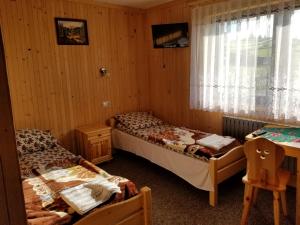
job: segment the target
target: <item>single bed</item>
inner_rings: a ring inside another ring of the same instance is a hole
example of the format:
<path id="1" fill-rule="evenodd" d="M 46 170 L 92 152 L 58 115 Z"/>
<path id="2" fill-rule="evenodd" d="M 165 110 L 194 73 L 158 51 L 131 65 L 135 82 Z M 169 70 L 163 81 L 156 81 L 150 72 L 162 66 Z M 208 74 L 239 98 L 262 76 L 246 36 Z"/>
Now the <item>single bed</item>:
<path id="1" fill-rule="evenodd" d="M 178 127 L 165 123 L 150 113 L 146 112 L 131 112 L 117 115 L 110 120 L 110 125 L 114 128 L 112 132 L 112 139 L 113 147 L 117 149 L 121 149 L 135 154 L 149 160 L 154 163 L 172 172 L 185 180 L 197 188 L 202 190 L 209 191 L 209 202 L 211 206 L 216 206 L 218 194 L 218 184 L 246 168 L 246 159 L 244 155 L 243 148 L 236 140 L 224 146 L 217 150 L 213 148 L 209 148 L 197 143 L 201 139 L 209 137 L 212 135 L 201 131 Z"/>
<path id="2" fill-rule="evenodd" d="M 125 178 L 111 175 L 88 161 L 79 156 L 76 156 L 59 145 L 57 141 L 49 131 L 31 130 L 26 129 L 16 131 L 17 148 L 19 156 L 19 162 L 22 179 L 25 206 L 28 224 L 33 225 L 60 225 L 65 224 L 88 225 L 101 224 L 105 225 L 122 224 L 126 225 L 140 224 L 151 225 L 151 192 L 148 187 L 144 187 L 138 192 L 134 183 Z"/>

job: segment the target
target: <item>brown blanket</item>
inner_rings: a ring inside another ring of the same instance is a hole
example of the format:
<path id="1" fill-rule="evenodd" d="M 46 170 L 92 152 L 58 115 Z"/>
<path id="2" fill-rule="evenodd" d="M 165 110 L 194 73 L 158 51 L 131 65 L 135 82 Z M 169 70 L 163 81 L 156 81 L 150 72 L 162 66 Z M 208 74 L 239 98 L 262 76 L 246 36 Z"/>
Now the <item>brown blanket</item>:
<path id="1" fill-rule="evenodd" d="M 169 129 L 153 130 L 148 136 L 148 140 L 155 143 L 162 145 L 172 150 L 198 158 L 204 157 L 208 159 L 212 157 L 220 157 L 233 148 L 241 144 L 236 140 L 230 144 L 218 150 L 206 147 L 196 143 L 200 139 L 207 137 L 211 134 L 196 130 L 187 129 L 187 128 L 170 127 Z"/>
<path id="2" fill-rule="evenodd" d="M 32 169 L 32 173 L 37 175 L 23 180 L 23 188 L 25 200 L 25 205 L 27 214 L 28 224 L 35 225 L 56 225 L 73 223 L 75 219 L 80 219 L 80 216 L 75 213 L 62 199 L 58 193 L 62 190 L 76 186 L 84 182 L 89 179 L 99 175 L 116 184 L 120 187 L 122 193 L 114 194 L 109 202 L 110 203 L 118 202 L 129 198 L 137 194 L 138 192 L 134 184 L 130 181 L 124 178 L 110 175 L 103 170 L 97 167 L 91 163 L 81 158 L 74 158 L 70 159 L 58 160 L 47 165 L 46 164 L 42 171 L 53 171 L 61 169 L 68 169 L 72 177 L 71 181 L 63 182 L 58 182 L 52 179 L 48 180 L 41 174 L 41 170 L 37 169 Z M 78 171 L 74 174 L 74 168 Z M 74 176 L 78 177 L 78 179 L 74 179 Z"/>

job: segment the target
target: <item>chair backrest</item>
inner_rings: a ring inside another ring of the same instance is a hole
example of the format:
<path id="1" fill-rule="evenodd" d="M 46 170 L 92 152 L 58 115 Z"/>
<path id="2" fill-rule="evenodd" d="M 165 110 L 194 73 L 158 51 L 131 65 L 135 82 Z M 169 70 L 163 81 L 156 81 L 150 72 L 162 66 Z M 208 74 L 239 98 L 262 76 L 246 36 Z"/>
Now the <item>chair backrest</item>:
<path id="1" fill-rule="evenodd" d="M 244 150 L 247 160 L 247 177 L 250 182 L 259 182 L 263 185 L 269 185 L 278 186 L 278 170 L 282 163 L 284 159 L 285 154 L 284 153 L 284 149 L 280 146 L 264 138 L 257 138 L 253 140 L 246 142 L 244 146 Z"/>

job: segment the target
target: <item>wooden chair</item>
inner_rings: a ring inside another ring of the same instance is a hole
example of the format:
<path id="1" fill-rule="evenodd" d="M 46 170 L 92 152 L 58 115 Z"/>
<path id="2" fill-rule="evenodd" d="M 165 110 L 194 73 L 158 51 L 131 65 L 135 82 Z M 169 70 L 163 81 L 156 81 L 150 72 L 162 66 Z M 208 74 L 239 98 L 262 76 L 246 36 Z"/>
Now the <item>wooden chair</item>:
<path id="1" fill-rule="evenodd" d="M 282 147 L 266 139 L 262 138 L 258 138 L 251 141 L 246 142 L 244 146 L 244 150 L 247 160 L 247 174 L 243 177 L 243 181 L 245 184 L 244 203 L 244 207 L 241 221 L 241 225 L 247 224 L 250 208 L 253 202 L 255 202 L 258 189 L 263 189 L 268 190 L 273 192 L 274 222 L 275 225 L 279 225 L 280 221 L 279 199 L 281 199 L 282 206 L 284 215 L 287 216 L 286 195 L 286 186 L 289 180 L 290 172 L 287 171 L 280 168 L 285 155 Z"/>

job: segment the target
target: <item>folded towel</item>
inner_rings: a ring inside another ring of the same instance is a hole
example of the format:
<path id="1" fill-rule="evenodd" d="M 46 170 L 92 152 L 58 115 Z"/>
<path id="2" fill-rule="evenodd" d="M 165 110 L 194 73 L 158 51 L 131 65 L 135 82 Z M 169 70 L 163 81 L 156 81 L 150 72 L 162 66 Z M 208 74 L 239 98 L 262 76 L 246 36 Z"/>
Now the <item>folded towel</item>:
<path id="1" fill-rule="evenodd" d="M 64 190 L 60 192 L 62 199 L 75 210 L 78 214 L 82 215 L 101 204 L 105 202 L 115 193 L 122 193 L 119 187 L 114 183 L 110 182 L 105 179 L 99 179 L 98 179 Z"/>
<path id="2" fill-rule="evenodd" d="M 213 134 L 209 136 L 198 140 L 196 142 L 197 144 L 202 145 L 206 147 L 211 148 L 215 150 L 219 150 L 224 147 L 230 144 L 235 141 L 235 139 L 230 137 L 224 137 L 219 135 Z"/>

